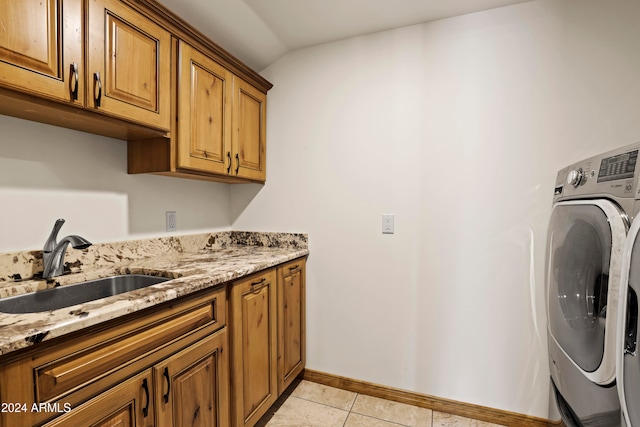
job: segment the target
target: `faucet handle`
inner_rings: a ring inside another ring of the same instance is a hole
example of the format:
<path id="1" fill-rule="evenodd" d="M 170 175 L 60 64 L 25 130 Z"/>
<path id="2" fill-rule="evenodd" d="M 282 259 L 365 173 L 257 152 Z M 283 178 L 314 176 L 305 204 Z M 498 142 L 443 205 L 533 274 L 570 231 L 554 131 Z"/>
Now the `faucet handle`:
<path id="1" fill-rule="evenodd" d="M 57 219 L 51 232 L 49 236 L 44 245 L 43 252 L 49 252 L 47 253 L 53 252 L 57 243 L 57 236 L 59 231 L 65 222 L 65 219 Z"/>

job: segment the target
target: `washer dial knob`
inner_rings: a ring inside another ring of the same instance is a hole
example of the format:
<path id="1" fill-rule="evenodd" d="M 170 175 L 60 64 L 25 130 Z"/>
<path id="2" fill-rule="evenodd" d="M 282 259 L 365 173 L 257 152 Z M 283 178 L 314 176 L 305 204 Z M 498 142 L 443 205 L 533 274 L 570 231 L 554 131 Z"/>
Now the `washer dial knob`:
<path id="1" fill-rule="evenodd" d="M 579 169 L 570 171 L 567 176 L 567 184 L 569 185 L 573 185 L 574 187 L 578 187 L 582 181 L 584 175 L 583 171 L 580 167 Z"/>

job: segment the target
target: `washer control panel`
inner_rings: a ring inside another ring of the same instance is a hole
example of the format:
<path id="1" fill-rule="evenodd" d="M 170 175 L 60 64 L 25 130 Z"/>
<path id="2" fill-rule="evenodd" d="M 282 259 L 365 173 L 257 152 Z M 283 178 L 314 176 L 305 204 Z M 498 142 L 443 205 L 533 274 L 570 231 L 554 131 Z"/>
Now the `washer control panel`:
<path id="1" fill-rule="evenodd" d="M 597 182 L 603 182 L 621 179 L 633 178 L 638 156 L 638 150 L 632 151 L 602 159 L 599 170 Z"/>
<path id="2" fill-rule="evenodd" d="M 633 198 L 640 199 L 640 184 L 636 181 L 640 180 L 640 171 L 637 167 L 640 144 L 636 143 L 622 148 L 598 155 L 574 164 L 559 171 L 554 192 L 554 200 L 573 198 L 580 198 L 609 195 L 615 198 Z"/>

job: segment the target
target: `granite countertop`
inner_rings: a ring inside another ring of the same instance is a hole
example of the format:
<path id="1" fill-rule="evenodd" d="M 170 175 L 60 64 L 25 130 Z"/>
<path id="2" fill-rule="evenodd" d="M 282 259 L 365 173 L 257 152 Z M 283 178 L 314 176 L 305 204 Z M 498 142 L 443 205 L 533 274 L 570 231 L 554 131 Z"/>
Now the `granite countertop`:
<path id="1" fill-rule="evenodd" d="M 20 314 L 0 313 L 0 355 L 5 354 L 174 299 L 202 289 L 213 287 L 297 258 L 308 255 L 307 236 L 303 234 L 222 232 L 206 234 L 95 245 L 88 249 L 67 254 L 65 267 L 70 271 L 63 276 L 48 280 L 41 280 L 41 251 L 26 252 L 11 254 L 0 254 L 0 297 L 35 291 L 120 274 L 146 274 L 171 278 L 171 280 L 134 291 L 86 303 L 47 312 Z"/>

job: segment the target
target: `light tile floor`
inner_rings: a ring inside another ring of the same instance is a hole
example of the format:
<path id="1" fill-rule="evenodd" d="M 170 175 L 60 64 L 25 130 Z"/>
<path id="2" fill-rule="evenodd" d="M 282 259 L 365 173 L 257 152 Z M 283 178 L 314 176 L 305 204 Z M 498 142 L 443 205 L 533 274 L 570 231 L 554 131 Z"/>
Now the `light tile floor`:
<path id="1" fill-rule="evenodd" d="M 257 424 L 258 427 L 403 427 L 501 427 L 494 424 L 439 412 L 427 409 L 359 394 L 303 380 L 289 388 Z"/>

